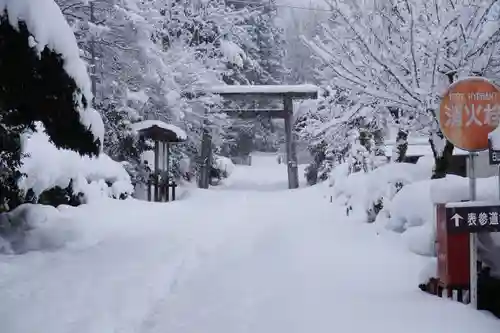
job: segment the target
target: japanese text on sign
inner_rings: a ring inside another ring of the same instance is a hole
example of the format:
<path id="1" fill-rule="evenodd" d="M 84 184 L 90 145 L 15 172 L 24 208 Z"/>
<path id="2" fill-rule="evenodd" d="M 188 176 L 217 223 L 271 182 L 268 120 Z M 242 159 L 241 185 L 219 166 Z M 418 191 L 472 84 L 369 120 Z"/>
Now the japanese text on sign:
<path id="1" fill-rule="evenodd" d="M 482 232 L 486 231 L 491 232 L 496 232 L 500 231 L 500 204 L 499 205 L 475 206 L 446 207 L 446 211 L 447 227 L 450 232 Z"/>
<path id="2" fill-rule="evenodd" d="M 484 212 L 476 213 L 474 212 L 468 213 L 467 219 L 467 223 L 469 227 L 476 226 L 480 226 L 493 225 L 491 226 L 499 225 L 499 216 L 498 212 L 494 211 L 496 212 L 488 212 L 490 213 Z"/>
<path id="3" fill-rule="evenodd" d="M 496 127 L 500 124 L 500 105 L 495 102 L 498 96 L 496 92 L 487 92 L 459 93 L 450 93 L 450 104 L 444 106 L 446 118 L 444 126 L 449 127 L 469 127 L 472 125 L 482 126 L 484 125 Z M 484 104 L 485 101 L 490 101 L 492 103 Z M 473 103 L 475 102 L 482 102 L 480 103 Z"/>

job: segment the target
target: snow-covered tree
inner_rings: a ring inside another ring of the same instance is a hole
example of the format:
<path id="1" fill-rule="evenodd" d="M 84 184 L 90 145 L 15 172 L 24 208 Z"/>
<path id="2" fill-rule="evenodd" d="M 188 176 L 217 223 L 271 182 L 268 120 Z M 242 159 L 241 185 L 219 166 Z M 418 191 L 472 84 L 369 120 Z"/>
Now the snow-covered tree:
<path id="1" fill-rule="evenodd" d="M 331 71 L 330 84 L 357 94 L 359 103 L 372 107 L 403 110 L 412 117 L 412 130 L 427 134 L 435 153 L 436 163 L 435 178 L 444 175 L 453 147 L 449 142 L 443 143 L 436 116 L 440 95 L 448 85 L 460 77 L 475 75 L 489 76 L 497 67 L 499 27 L 498 14 L 498 0 L 482 0 L 472 3 L 465 0 L 423 2 L 412 0 L 393 2 L 382 2 L 371 0 L 356 0 L 352 1 L 330 0 L 329 5 L 333 13 L 321 36 L 309 41 L 309 47 L 321 58 Z"/>
<path id="2" fill-rule="evenodd" d="M 229 84 L 257 84 L 266 85 L 283 83 L 288 72 L 285 66 L 286 49 L 284 23 L 278 16 L 275 1 L 259 1 L 248 2 L 227 1 L 227 5 L 240 13 L 240 19 L 235 27 L 235 33 L 230 34 L 245 57 L 240 66 L 230 66 L 223 80 Z M 256 119 L 236 120 L 230 128 L 233 135 L 233 148 L 245 146 L 251 148 L 245 150 L 276 150 L 279 145 L 278 137 L 283 133 L 276 124 L 266 117 Z M 253 99 L 254 100 L 228 104 L 228 108 L 256 109 L 279 108 L 280 101 L 261 100 Z"/>
<path id="3" fill-rule="evenodd" d="M 71 149 L 85 155 L 96 155 L 100 152 L 103 138 L 102 119 L 89 105 L 92 98 L 91 87 L 85 64 L 80 58 L 75 38 L 59 8 L 52 0 L 29 1 L 25 0 L 5 0 L 0 2 L 0 34 L 2 41 L 0 48 L 0 119 L 0 211 L 10 210 L 24 201 L 24 194 L 18 188 L 18 183 L 22 175 L 19 170 L 21 163 L 21 136 L 24 132 L 35 129 L 35 124 L 38 120 L 44 125 L 46 133 L 57 147 Z M 45 15 L 51 15 L 47 22 Z"/>
<path id="4" fill-rule="evenodd" d="M 308 11 L 291 8 L 287 10 L 284 7 L 282 20 L 284 27 L 286 44 L 285 61 L 285 66 L 288 70 L 284 82 L 288 84 L 295 84 L 312 83 L 317 84 L 320 78 L 315 74 L 321 62 L 304 40 L 309 40 L 320 34 L 322 25 L 328 19 L 327 12 L 320 10 L 322 9 Z"/>
<path id="5" fill-rule="evenodd" d="M 223 1 L 188 1 L 150 0 L 146 1 L 94 0 L 90 2 L 79 0 L 58 0 L 77 34 L 82 51 L 95 72 L 94 78 L 96 94 L 95 105 L 102 112 L 106 127 L 106 150 L 113 158 L 135 164 L 140 162 L 137 157 L 144 148 L 130 130 L 130 123 L 143 119 L 156 119 L 175 124 L 185 129 L 188 134 L 188 143 L 180 147 L 178 158 L 186 155 L 191 158 L 197 155 L 205 120 L 214 130 L 214 143 L 218 144 L 219 131 L 225 127 L 225 120 L 213 114 L 217 99 L 201 94 L 205 87 L 221 83 L 229 65 L 239 66 L 245 57 L 237 43 L 241 31 L 237 29 L 243 13 L 233 11 L 225 6 Z"/>
<path id="6" fill-rule="evenodd" d="M 228 0 L 227 5 L 237 11 L 241 14 L 239 22 L 236 26 L 237 30 L 231 34 L 244 53 L 246 58 L 246 62 L 239 71 L 241 72 L 238 76 L 244 79 L 241 81 L 232 80 L 233 82 L 241 84 L 274 84 L 281 83 L 288 72 L 284 64 L 286 52 L 284 23 L 277 15 L 276 0 L 261 0 L 245 2 L 233 1 Z"/>
<path id="7" fill-rule="evenodd" d="M 135 21 L 130 18 L 137 18 L 128 6 L 131 2 L 124 2 L 116 0 L 94 0 L 90 1 L 74 0 L 56 0 L 59 4 L 63 13 L 72 26 L 78 41 L 82 55 L 89 65 L 94 96 L 93 105 L 101 113 L 105 126 L 104 152 L 116 160 L 125 161 L 132 166 L 132 171 L 139 166 L 139 156 L 144 147 L 130 130 L 130 123 L 139 119 L 139 113 L 148 97 L 141 88 L 147 75 L 146 67 L 147 61 L 144 57 L 139 42 L 149 38 L 134 32 L 141 20 Z"/>

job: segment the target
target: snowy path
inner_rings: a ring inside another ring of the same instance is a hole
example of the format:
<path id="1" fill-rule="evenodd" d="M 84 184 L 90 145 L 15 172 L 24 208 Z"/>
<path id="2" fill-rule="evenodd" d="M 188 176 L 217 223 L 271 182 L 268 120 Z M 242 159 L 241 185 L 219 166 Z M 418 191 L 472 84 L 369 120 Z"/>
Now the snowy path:
<path id="1" fill-rule="evenodd" d="M 156 312 L 146 333 L 175 332 L 286 332 L 290 333 L 327 332 L 423 333 L 428 332 L 498 332 L 500 323 L 484 314 L 471 311 L 464 306 L 425 295 L 417 289 L 421 259 L 407 253 L 396 243 L 391 245 L 367 226 L 355 226 L 332 222 L 332 210 L 323 202 L 310 200 L 307 204 L 308 209 L 287 211 L 290 207 L 315 194 L 312 190 L 307 197 L 305 193 L 286 195 L 273 201 L 274 209 L 262 200 L 261 212 L 245 211 L 258 224 L 268 224 L 260 232 L 251 234 L 244 242 L 240 239 L 229 242 L 215 252 L 211 258 L 200 267 L 198 271 L 183 282 L 162 306 L 162 311 Z M 264 213 L 274 211 L 268 218 Z"/>
<path id="2" fill-rule="evenodd" d="M 242 191 L 254 191 L 263 192 L 283 190 L 288 189 L 287 167 L 285 163 L 278 164 L 276 155 L 269 153 L 254 153 L 252 157 L 252 166 L 238 166 L 234 171 L 230 178 L 223 181 L 223 185 L 216 189 L 228 189 Z M 299 181 L 302 187 L 306 184 L 303 176 L 305 166 L 299 164 Z"/>
<path id="3" fill-rule="evenodd" d="M 198 191 L 187 200 L 169 204 L 109 201 L 77 209 L 70 209 L 66 213 L 78 222 L 65 221 L 65 229 L 55 225 L 47 230 L 69 240 L 64 248 L 51 252 L 36 252 L 16 257 L 0 256 L 0 333 L 153 333 L 176 332 L 230 333 L 243 332 L 268 333 L 284 332 L 407 333 L 497 333 L 500 327 L 500 322 L 483 313 L 471 310 L 465 306 L 423 294 L 416 286 L 422 259 L 407 252 L 397 238 L 390 235 L 379 236 L 371 226 L 348 224 L 337 218 L 333 206 L 323 199 L 320 187 L 293 191 L 259 192 L 239 190 Z M 248 173 L 243 173 L 248 184 Z"/>

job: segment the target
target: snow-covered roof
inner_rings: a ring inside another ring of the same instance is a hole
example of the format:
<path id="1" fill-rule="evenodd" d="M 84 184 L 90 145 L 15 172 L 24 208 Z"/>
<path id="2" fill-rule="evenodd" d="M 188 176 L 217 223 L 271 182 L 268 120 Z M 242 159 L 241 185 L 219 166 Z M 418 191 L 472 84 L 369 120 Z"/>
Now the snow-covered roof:
<path id="1" fill-rule="evenodd" d="M 59 6 L 52 0 L 0 0 L 0 16 L 6 9 L 8 16 L 10 25 L 16 29 L 19 29 L 19 21 L 23 21 L 26 25 L 33 38 L 30 38 L 29 44 L 40 54 L 46 47 L 60 54 L 64 62 L 64 68 L 68 75 L 73 78 L 87 100 L 92 101 L 91 85 L 85 62 L 80 57 L 80 53 L 75 36 L 73 32 L 60 10 Z M 102 119 L 95 114 L 93 110 L 84 108 L 80 105 L 79 110 L 82 123 L 86 126 L 90 127 L 95 136 L 100 138 L 102 143 Z"/>
<path id="2" fill-rule="evenodd" d="M 178 139 L 182 141 L 186 140 L 187 136 L 186 132 L 177 126 L 172 124 L 168 124 L 162 121 L 158 120 L 145 120 L 131 125 L 132 129 L 137 132 L 146 130 L 150 128 L 157 127 L 167 131 L 173 132 Z"/>
<path id="3" fill-rule="evenodd" d="M 239 94 L 243 95 L 248 94 L 260 94 L 264 95 L 269 94 L 274 94 L 309 95 L 317 95 L 319 89 L 317 86 L 310 84 L 306 84 L 302 85 L 227 85 L 215 86 L 211 88 L 207 89 L 207 92 L 224 95 L 225 94 Z"/>

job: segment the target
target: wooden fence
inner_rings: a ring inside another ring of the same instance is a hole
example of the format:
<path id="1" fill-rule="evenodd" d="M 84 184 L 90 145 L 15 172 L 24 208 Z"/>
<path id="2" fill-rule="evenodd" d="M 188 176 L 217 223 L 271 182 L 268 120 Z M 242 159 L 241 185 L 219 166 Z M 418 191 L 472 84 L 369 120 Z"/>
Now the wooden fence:
<path id="1" fill-rule="evenodd" d="M 176 200 L 176 188 L 179 186 L 173 180 L 169 179 L 163 179 L 158 175 L 152 174 L 148 181 L 147 188 L 147 195 L 148 201 L 161 202 L 167 202 Z"/>

